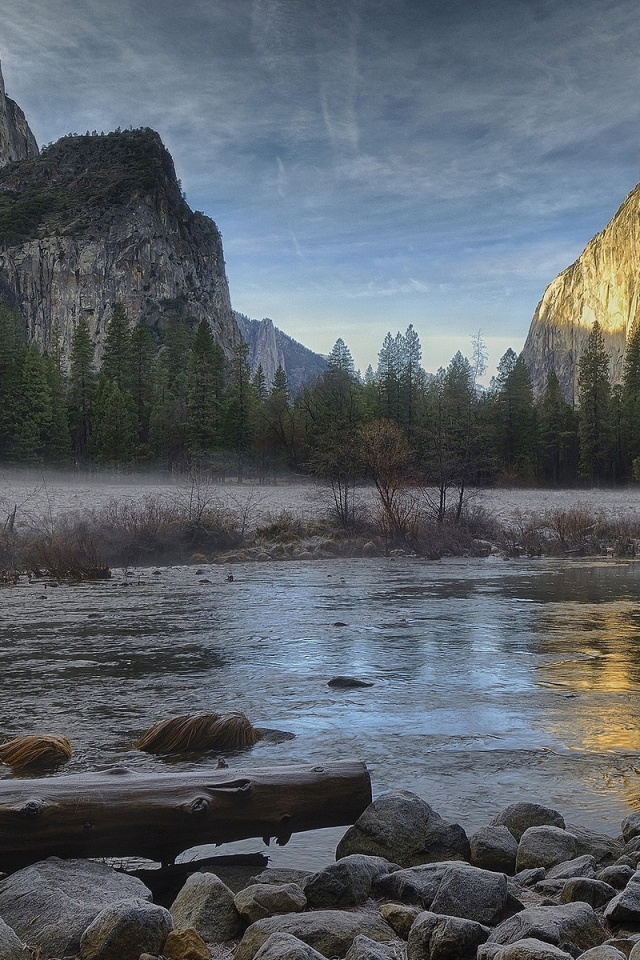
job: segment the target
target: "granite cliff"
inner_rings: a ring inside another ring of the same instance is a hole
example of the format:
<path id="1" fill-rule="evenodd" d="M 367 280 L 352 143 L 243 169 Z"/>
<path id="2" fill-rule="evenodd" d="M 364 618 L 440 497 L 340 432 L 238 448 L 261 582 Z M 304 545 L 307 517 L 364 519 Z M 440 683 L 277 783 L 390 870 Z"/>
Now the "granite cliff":
<path id="1" fill-rule="evenodd" d="M 122 302 L 131 320 L 161 327 L 172 312 L 193 325 L 205 316 L 228 357 L 240 335 L 231 309 L 220 234 L 214 222 L 202 213 L 191 211 L 181 193 L 172 161 L 158 134 L 148 128 L 107 134 L 65 137 L 36 155 L 0 169 L 0 284 L 19 305 L 26 320 L 29 338 L 48 348 L 54 319 L 59 323 L 64 354 L 68 357 L 73 327 L 80 316 L 87 320 L 100 358 L 102 339 L 114 302 Z"/>
<path id="2" fill-rule="evenodd" d="M 600 324 L 611 359 L 610 372 L 613 384 L 621 380 L 624 349 L 629 332 L 640 315 L 640 184 L 628 196 L 608 225 L 588 243 L 581 256 L 549 285 L 536 309 L 523 350 L 523 356 L 531 377 L 535 394 L 540 397 L 546 387 L 551 372 L 555 370 L 568 401 L 576 402 L 578 393 L 578 363 L 595 319 Z"/>
<path id="3" fill-rule="evenodd" d="M 279 366 L 285 371 L 290 393 L 295 397 L 306 383 L 320 375 L 326 368 L 326 358 L 310 350 L 275 327 L 272 320 L 268 318 L 258 321 L 236 312 L 235 317 L 242 335 L 249 345 L 249 359 L 252 375 L 256 372 L 258 365 L 262 366 L 267 388 L 270 389 L 276 372 Z"/>
<path id="4" fill-rule="evenodd" d="M 18 105 L 11 99 L 6 96 L 4 83 L 0 65 L 0 168 L 15 161 L 37 156 L 38 148 L 35 138 L 29 127 L 24 114 Z"/>

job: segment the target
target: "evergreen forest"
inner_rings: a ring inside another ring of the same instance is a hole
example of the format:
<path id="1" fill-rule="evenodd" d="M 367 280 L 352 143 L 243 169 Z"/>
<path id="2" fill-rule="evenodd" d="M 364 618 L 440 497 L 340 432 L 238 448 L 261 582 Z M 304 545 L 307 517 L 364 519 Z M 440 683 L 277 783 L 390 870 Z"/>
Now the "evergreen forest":
<path id="1" fill-rule="evenodd" d="M 552 373 L 543 396 L 536 402 L 524 362 L 512 349 L 506 350 L 488 390 L 477 385 L 486 368 L 486 352 L 480 334 L 473 340 L 470 360 L 459 352 L 433 376 L 423 371 L 420 339 L 411 325 L 404 334 L 387 334 L 379 352 L 377 369 L 358 374 L 347 345 L 339 338 L 329 355 L 326 371 L 297 396 L 291 397 L 283 369 L 268 384 L 261 368 L 250 375 L 247 344 L 239 341 L 229 362 L 205 321 L 193 328 L 181 318 L 170 316 L 160 344 L 147 323 L 132 324 L 121 304 L 115 304 L 105 335 L 100 368 L 96 366 L 93 343 L 86 321 L 80 319 L 74 330 L 68 364 L 63 362 L 59 330 L 54 326 L 46 353 L 28 339 L 20 310 L 0 303 L 0 462 L 15 464 L 126 468 L 149 466 L 175 471 L 204 466 L 215 477 L 252 478 L 266 483 L 289 471 L 321 477 L 332 485 L 338 511 L 347 522 L 354 486 L 362 480 L 374 481 L 382 499 L 391 498 L 400 476 L 424 490 L 438 519 L 460 510 L 467 486 L 494 484 L 546 485 L 617 484 L 640 479 L 640 328 L 628 339 L 622 382 L 612 387 L 608 374 L 609 359 L 597 321 L 579 365 L 579 404 L 574 408 L 566 402 L 556 375 Z"/>

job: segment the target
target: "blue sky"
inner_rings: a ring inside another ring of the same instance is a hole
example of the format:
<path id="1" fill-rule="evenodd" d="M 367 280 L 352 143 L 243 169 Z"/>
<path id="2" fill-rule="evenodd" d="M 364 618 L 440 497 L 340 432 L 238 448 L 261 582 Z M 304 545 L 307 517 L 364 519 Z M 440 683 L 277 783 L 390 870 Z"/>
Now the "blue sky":
<path id="1" fill-rule="evenodd" d="M 348 343 L 358 367 L 375 366 L 384 335 L 414 325 L 422 341 L 424 367 L 433 372 L 459 349 L 470 354 L 472 337 L 481 329 L 493 368 L 508 346 L 521 350 L 536 305 L 548 283 L 578 256 L 590 238 L 606 224 L 638 180 L 640 156 L 640 10 L 632 0 L 182 0 L 0 0 L 0 54 L 7 93 L 21 105 L 40 145 L 70 132 L 146 125 L 158 130 L 173 157 L 190 205 L 214 218 L 222 233 L 232 304 L 252 318 L 271 317 L 280 328 L 317 352 L 327 353 L 339 335 Z"/>

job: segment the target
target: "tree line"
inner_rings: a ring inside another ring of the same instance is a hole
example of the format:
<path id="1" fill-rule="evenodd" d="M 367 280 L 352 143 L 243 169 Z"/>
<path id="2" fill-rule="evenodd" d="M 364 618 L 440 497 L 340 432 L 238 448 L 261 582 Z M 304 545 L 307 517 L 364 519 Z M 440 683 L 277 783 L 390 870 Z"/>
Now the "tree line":
<path id="1" fill-rule="evenodd" d="M 579 403 L 575 408 L 567 402 L 554 372 L 542 397 L 536 402 L 525 363 L 509 348 L 487 390 L 477 384 L 486 369 L 486 350 L 479 334 L 474 338 L 471 360 L 457 352 L 447 367 L 430 376 L 423 370 L 421 344 L 412 324 L 404 334 L 387 334 L 381 347 L 376 371 L 370 366 L 361 377 L 346 344 L 339 338 L 329 355 L 325 372 L 293 399 L 281 367 L 268 385 L 261 367 L 251 376 L 246 342 L 238 341 L 229 362 L 205 319 L 195 329 L 176 316 L 169 319 L 160 344 L 147 323 L 131 324 L 122 304 L 115 304 L 106 331 L 98 370 L 88 323 L 79 318 L 73 332 L 68 367 L 63 363 L 60 332 L 54 323 L 47 352 L 28 342 L 20 310 L 0 303 L 0 461 L 7 463 L 128 467 L 151 464 L 178 471 L 196 463 L 218 473 L 267 480 L 288 469 L 323 476 L 334 488 L 338 510 L 350 515 L 354 487 L 363 477 L 382 484 L 381 497 L 393 502 L 393 485 L 409 474 L 431 500 L 432 509 L 440 519 L 460 509 L 468 485 L 502 483 L 563 485 L 640 481 L 640 327 L 632 332 L 627 343 L 622 382 L 612 387 L 608 374 L 609 360 L 599 323 L 595 322 L 579 364 Z"/>

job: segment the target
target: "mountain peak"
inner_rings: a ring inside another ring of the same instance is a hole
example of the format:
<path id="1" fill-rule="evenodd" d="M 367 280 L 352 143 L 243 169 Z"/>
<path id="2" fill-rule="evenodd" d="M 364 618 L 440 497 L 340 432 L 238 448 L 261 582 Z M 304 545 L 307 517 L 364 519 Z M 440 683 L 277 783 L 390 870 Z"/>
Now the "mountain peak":
<path id="1" fill-rule="evenodd" d="M 38 155 L 38 147 L 34 136 L 30 129 L 23 112 L 15 102 L 6 96 L 5 87 L 0 64 L 0 167 L 12 162 L 29 158 Z"/>

